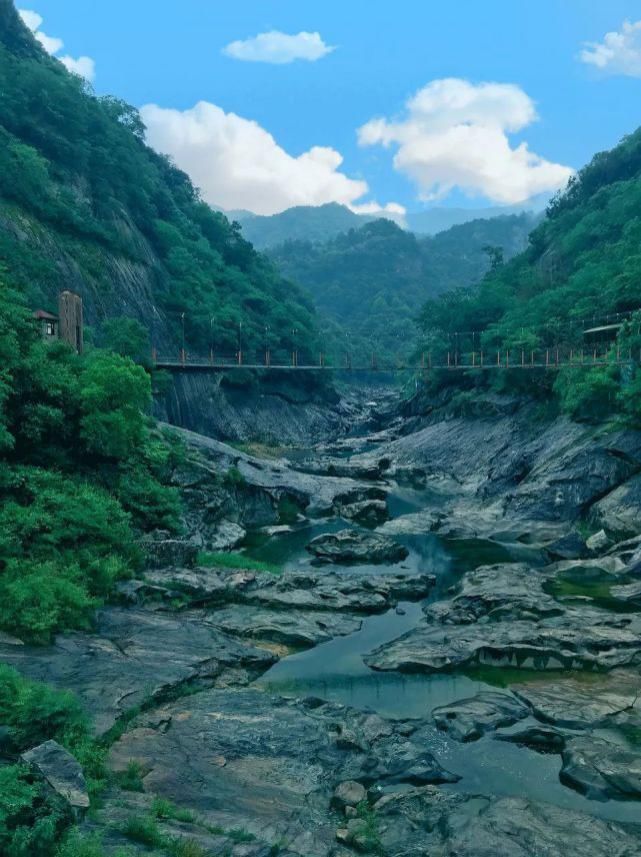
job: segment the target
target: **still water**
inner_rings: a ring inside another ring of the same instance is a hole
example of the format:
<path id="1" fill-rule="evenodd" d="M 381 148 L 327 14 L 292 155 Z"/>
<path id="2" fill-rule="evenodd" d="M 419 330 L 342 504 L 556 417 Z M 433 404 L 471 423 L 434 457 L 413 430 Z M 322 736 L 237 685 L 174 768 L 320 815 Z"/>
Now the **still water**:
<path id="1" fill-rule="evenodd" d="M 408 632 L 420 621 L 424 603 L 400 603 L 399 610 L 365 618 L 359 631 L 282 659 L 257 681 L 257 685 L 268 692 L 289 697 L 315 696 L 363 710 L 370 710 L 390 718 L 429 718 L 433 708 L 472 696 L 481 691 L 497 691 L 485 674 L 483 679 L 462 674 L 407 675 L 372 671 L 365 664 L 362 657 L 375 648 Z M 462 744 L 433 728 L 429 734 L 428 747 L 443 767 L 463 777 L 457 785 L 444 787 L 471 794 L 527 797 L 586 812 L 616 821 L 639 821 L 638 802 L 599 802 L 586 799 L 559 782 L 560 757 L 555 754 L 546 755 L 487 736 L 475 742 Z M 428 601 L 440 599 L 457 582 L 464 571 L 479 565 L 506 561 L 513 554 L 503 546 L 481 540 L 445 542 L 432 534 L 397 537 L 408 547 L 409 556 L 402 564 L 392 567 L 358 566 L 358 572 L 378 573 L 403 568 L 432 573 L 437 577 L 437 584 Z M 252 556 L 291 568 L 309 567 L 311 560 L 304 548 L 313 536 L 346 527 L 345 521 L 328 520 L 316 522 L 294 531 L 269 538 L 255 538 L 246 549 Z M 428 507 L 438 501 L 433 494 L 407 489 L 391 495 L 389 506 L 394 517 Z M 330 566 L 329 571 L 350 575 L 355 568 Z M 517 727 L 527 726 L 530 721 L 524 720 Z"/>

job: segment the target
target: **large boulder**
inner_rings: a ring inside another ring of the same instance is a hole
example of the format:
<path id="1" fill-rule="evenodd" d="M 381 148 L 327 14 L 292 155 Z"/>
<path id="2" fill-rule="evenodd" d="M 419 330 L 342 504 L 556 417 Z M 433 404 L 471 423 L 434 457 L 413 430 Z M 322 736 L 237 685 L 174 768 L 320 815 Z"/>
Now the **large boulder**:
<path id="1" fill-rule="evenodd" d="M 446 732 L 457 741 L 471 741 L 476 740 L 486 733 L 504 727 L 510 726 L 529 715 L 529 709 L 524 703 L 512 695 L 498 692 L 482 692 L 473 697 L 433 709 L 432 715 L 438 728 Z"/>
<path id="2" fill-rule="evenodd" d="M 393 564 L 401 561 L 407 557 L 409 552 L 404 546 L 386 537 L 377 534 L 348 529 L 333 533 L 329 533 L 318 536 L 309 543 L 306 549 L 322 562 L 345 564 Z"/>
<path id="3" fill-rule="evenodd" d="M 198 552 L 198 545 L 190 539 L 178 539 L 164 533 L 155 533 L 140 540 L 140 545 L 144 554 L 147 567 L 152 568 L 179 567 L 193 567 L 196 563 Z"/>
<path id="4" fill-rule="evenodd" d="M 621 745 L 616 744 L 588 733 L 568 740 L 562 754 L 563 765 L 560 775 L 561 781 L 593 799 L 641 799 L 641 753 L 632 751 Z"/>
<path id="5" fill-rule="evenodd" d="M 87 786 L 81 766 L 72 755 L 54 740 L 49 740 L 22 754 L 20 759 L 46 781 L 47 785 L 66 802 L 76 816 L 81 816 L 89 808 L 90 802 Z"/>

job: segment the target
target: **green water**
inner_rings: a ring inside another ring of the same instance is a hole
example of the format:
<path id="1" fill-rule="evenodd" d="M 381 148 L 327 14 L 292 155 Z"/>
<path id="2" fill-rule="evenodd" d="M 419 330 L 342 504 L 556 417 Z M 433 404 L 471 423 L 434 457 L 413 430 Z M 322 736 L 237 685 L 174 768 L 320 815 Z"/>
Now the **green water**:
<path id="1" fill-rule="evenodd" d="M 509 686 L 509 680 L 523 680 L 528 677 L 521 672 L 515 677 L 502 670 L 485 669 L 468 674 L 403 675 L 399 673 L 373 671 L 364 664 L 363 657 L 378 646 L 395 639 L 412 629 L 422 618 L 424 604 L 402 603 L 399 610 L 364 619 L 360 630 L 283 659 L 258 680 L 257 685 L 268 692 L 291 697 L 315 696 L 393 718 L 430 718 L 432 709 L 474 695 L 479 692 Z M 462 776 L 461 782 L 448 788 L 467 793 L 526 797 L 584 811 L 613 821 L 639 821 L 638 803 L 611 801 L 602 803 L 589 800 L 561 784 L 559 780 L 561 761 L 558 755 L 547 755 L 487 736 L 476 742 L 460 744 L 434 728 L 429 731 L 428 748 L 443 767 Z M 512 555 L 506 547 L 484 540 L 444 541 L 432 534 L 397 537 L 408 547 L 409 556 L 402 564 L 394 566 L 324 567 L 327 571 L 349 575 L 356 571 L 374 574 L 402 568 L 433 573 L 438 583 L 428 601 L 440 598 L 457 582 L 464 571 L 481 565 L 506 561 Z M 259 536 L 251 540 L 246 551 L 258 559 L 281 564 L 286 568 L 303 568 L 311 564 L 305 547 L 314 535 L 345 528 L 344 521 L 325 520 L 267 539 Z M 434 494 L 407 489 L 391 495 L 389 506 L 393 515 L 407 514 L 435 503 Z"/>

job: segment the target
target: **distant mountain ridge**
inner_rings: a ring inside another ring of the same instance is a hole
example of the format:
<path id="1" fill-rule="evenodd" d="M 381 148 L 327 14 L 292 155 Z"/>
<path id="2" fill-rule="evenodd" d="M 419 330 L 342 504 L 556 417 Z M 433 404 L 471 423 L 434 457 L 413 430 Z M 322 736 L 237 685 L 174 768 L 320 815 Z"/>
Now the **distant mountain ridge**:
<path id="1" fill-rule="evenodd" d="M 245 210 L 223 211 L 228 218 L 241 224 L 243 236 L 258 249 L 265 250 L 291 240 L 297 241 L 326 242 L 351 229 L 358 229 L 381 218 L 396 223 L 409 231 L 422 235 L 435 235 L 452 227 L 476 220 L 535 212 L 541 209 L 541 203 L 533 202 L 515 206 L 472 209 L 437 207 L 421 212 L 408 212 L 401 224 L 399 217 L 393 217 L 384 213 L 373 215 L 356 214 L 345 206 L 333 202 L 319 206 L 296 206 L 274 215 L 257 215 Z"/>

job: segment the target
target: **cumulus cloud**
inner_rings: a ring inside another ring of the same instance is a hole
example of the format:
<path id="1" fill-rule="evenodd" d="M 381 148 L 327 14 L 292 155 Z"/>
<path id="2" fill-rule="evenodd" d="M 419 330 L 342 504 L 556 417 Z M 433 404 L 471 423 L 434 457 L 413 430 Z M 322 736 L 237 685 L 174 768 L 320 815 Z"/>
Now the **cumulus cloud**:
<path id="1" fill-rule="evenodd" d="M 44 19 L 36 11 L 23 9 L 18 11 L 24 23 L 43 47 L 46 52 L 55 57 L 70 71 L 83 77 L 91 83 L 95 77 L 95 65 L 94 60 L 86 56 L 75 58 L 68 55 L 57 56 L 64 46 L 64 42 L 58 38 L 49 36 L 41 28 Z"/>
<path id="2" fill-rule="evenodd" d="M 624 21 L 621 30 L 606 33 L 602 42 L 592 43 L 586 43 L 578 58 L 583 62 L 594 66 L 603 72 L 609 74 L 617 74 L 635 77 L 641 77 L 641 21 L 634 22 Z"/>
<path id="3" fill-rule="evenodd" d="M 512 146 L 507 135 L 521 130 L 537 119 L 534 103 L 525 92 L 516 85 L 495 83 L 473 83 L 460 79 L 442 79 L 431 82 L 407 101 L 405 115 L 397 120 L 375 118 L 363 125 L 357 132 L 361 146 L 383 145 L 396 147 L 393 163 L 396 169 L 410 177 L 418 186 L 420 198 L 426 200 L 442 199 L 457 187 L 470 196 L 482 196 L 500 204 L 516 204 L 537 194 L 556 190 L 564 185 L 573 172 L 569 167 L 550 162 L 532 152 L 525 142 Z"/>
<path id="4" fill-rule="evenodd" d="M 262 62 L 274 64 L 286 64 L 297 60 L 316 61 L 334 50 L 334 47 L 326 45 L 318 32 L 313 33 L 302 31 L 295 35 L 288 34 L 278 31 L 269 31 L 245 40 L 240 40 L 232 42 L 223 49 L 224 54 L 238 60 L 252 62 Z"/>
<path id="5" fill-rule="evenodd" d="M 369 190 L 366 181 L 350 178 L 339 170 L 344 158 L 334 148 L 315 146 L 295 158 L 278 144 L 272 135 L 255 122 L 225 111 L 213 104 L 202 101 L 186 111 L 163 108 L 153 104 L 143 106 L 141 114 L 147 128 L 147 140 L 153 148 L 172 157 L 177 165 L 189 174 L 207 202 L 228 209 L 247 209 L 258 214 L 273 214 L 297 205 L 318 205 L 330 202 L 337 202 L 355 208 Z M 384 209 L 371 202 L 379 212 Z"/>

